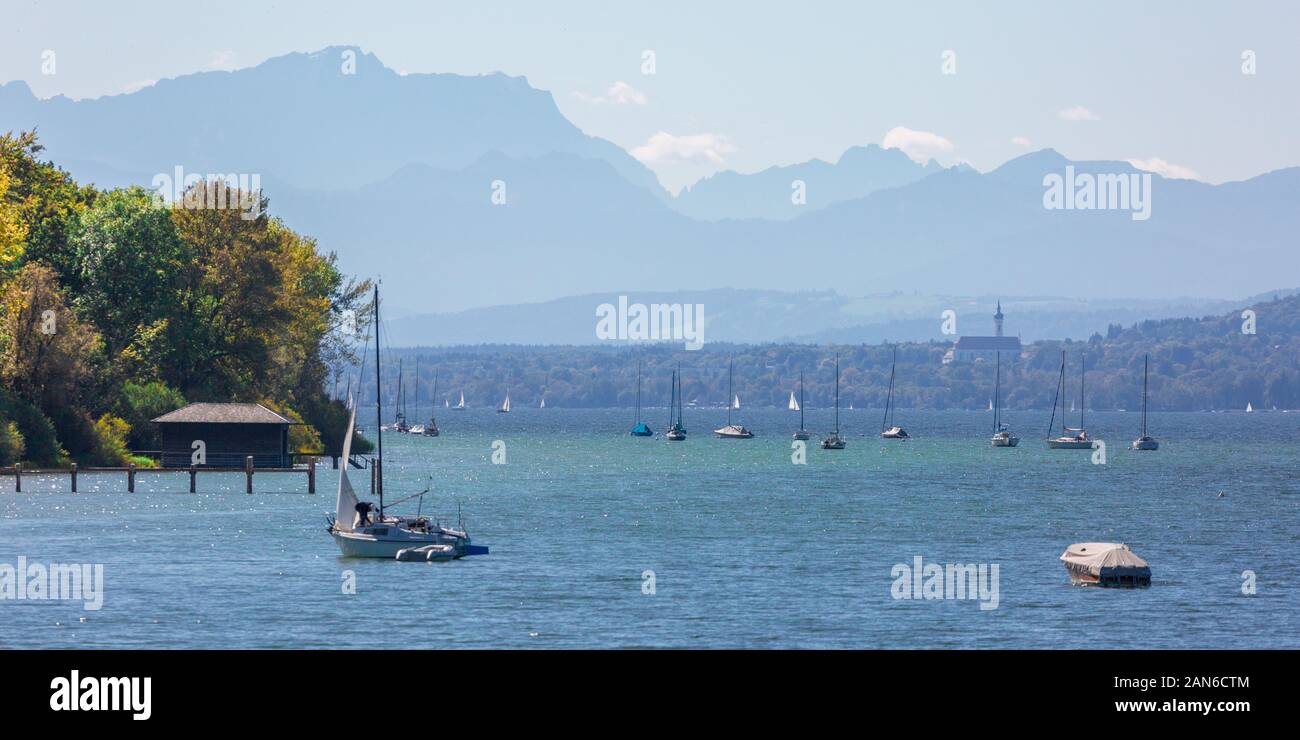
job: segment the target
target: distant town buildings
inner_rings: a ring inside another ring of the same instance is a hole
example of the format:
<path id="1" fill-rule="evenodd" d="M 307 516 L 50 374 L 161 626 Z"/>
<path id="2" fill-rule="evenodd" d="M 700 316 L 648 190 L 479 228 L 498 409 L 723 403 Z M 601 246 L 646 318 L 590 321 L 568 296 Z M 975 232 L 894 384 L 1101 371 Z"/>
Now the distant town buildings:
<path id="1" fill-rule="evenodd" d="M 994 318 L 995 332 L 993 336 L 961 336 L 943 358 L 943 364 L 974 362 L 981 359 L 992 361 L 996 359 L 999 352 L 1008 360 L 1017 359 L 1022 351 L 1022 346 L 1019 337 L 1004 337 L 1004 317 L 999 300 Z"/>

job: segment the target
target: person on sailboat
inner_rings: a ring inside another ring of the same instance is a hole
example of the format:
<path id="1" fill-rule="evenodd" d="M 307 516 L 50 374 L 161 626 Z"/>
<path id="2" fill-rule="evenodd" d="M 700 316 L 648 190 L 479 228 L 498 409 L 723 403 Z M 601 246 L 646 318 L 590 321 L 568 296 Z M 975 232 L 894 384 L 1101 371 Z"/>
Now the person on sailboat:
<path id="1" fill-rule="evenodd" d="M 355 509 L 357 513 L 357 519 L 353 528 L 357 529 L 371 525 L 370 513 L 374 508 L 374 504 L 366 501 L 361 501 L 356 504 Z"/>

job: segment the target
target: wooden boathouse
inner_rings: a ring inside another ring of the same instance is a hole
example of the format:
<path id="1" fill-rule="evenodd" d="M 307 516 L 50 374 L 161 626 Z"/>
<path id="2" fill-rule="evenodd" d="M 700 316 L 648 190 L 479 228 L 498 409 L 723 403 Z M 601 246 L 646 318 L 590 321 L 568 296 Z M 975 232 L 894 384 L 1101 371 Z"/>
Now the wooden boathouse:
<path id="1" fill-rule="evenodd" d="M 296 422 L 257 403 L 192 403 L 186 406 L 153 419 L 159 429 L 161 466 L 165 468 L 189 468 L 193 463 L 202 467 L 243 468 L 250 457 L 254 468 L 291 468 L 293 463 L 289 443 L 289 427 Z"/>

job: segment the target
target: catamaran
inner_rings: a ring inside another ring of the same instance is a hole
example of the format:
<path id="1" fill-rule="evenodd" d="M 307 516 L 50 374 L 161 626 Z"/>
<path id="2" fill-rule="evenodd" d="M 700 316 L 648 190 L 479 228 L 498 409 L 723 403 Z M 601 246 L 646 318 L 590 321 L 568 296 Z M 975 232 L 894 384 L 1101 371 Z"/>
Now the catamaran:
<path id="1" fill-rule="evenodd" d="M 680 365 L 672 374 L 672 394 L 670 402 L 670 415 L 668 431 L 665 437 L 670 441 L 684 441 L 687 435 L 682 418 L 682 400 L 680 382 Z"/>
<path id="2" fill-rule="evenodd" d="M 790 405 L 790 410 L 798 410 L 800 413 L 800 425 L 798 430 L 792 435 L 794 440 L 806 440 L 810 439 L 811 433 L 805 427 L 803 403 L 803 395 L 804 387 L 802 370 L 800 373 L 799 394 L 799 400 L 796 402 L 793 391 L 791 392 Z"/>
<path id="3" fill-rule="evenodd" d="M 828 450 L 843 450 L 846 446 L 846 441 L 839 436 L 839 356 L 837 353 L 835 368 L 835 411 L 834 415 L 835 421 L 834 429 L 831 434 L 821 441 L 821 448 Z"/>
<path id="4" fill-rule="evenodd" d="M 997 361 L 995 373 L 995 394 L 993 403 L 994 419 L 994 433 L 991 440 L 992 447 L 1016 447 L 1021 439 L 1010 433 L 1008 425 L 1002 422 L 1000 408 L 1000 350 L 997 354 Z"/>
<path id="5" fill-rule="evenodd" d="M 886 405 L 880 436 L 885 439 L 892 439 L 905 440 L 910 438 L 909 434 L 902 428 L 894 424 L 893 418 L 894 410 L 893 392 L 895 381 L 897 346 L 893 350 L 893 361 L 891 365 L 891 372 Z"/>
<path id="6" fill-rule="evenodd" d="M 1147 426 L 1148 394 L 1149 355 L 1144 355 L 1144 375 L 1142 409 L 1142 425 L 1141 436 L 1131 443 L 1131 449 L 1143 451 L 1154 451 L 1159 449 L 1159 441 L 1148 435 Z"/>
<path id="7" fill-rule="evenodd" d="M 1052 417 L 1049 421 L 1049 436 L 1053 425 L 1058 404 L 1062 406 L 1062 421 L 1061 436 L 1054 438 L 1049 438 L 1047 442 L 1049 449 L 1092 449 L 1094 441 L 1088 434 L 1084 426 L 1086 406 L 1084 394 L 1086 373 L 1086 357 L 1081 355 L 1081 376 L 1079 405 L 1080 419 L 1080 428 L 1070 428 L 1065 426 L 1066 422 L 1062 396 L 1065 390 L 1065 352 L 1063 349 L 1058 383 L 1057 396 L 1054 402 Z"/>
<path id="8" fill-rule="evenodd" d="M 647 424 L 641 421 L 641 364 L 638 359 L 637 368 L 636 414 L 635 424 L 630 432 L 630 436 L 647 437 L 653 436 L 653 431 Z"/>
<path id="9" fill-rule="evenodd" d="M 373 460 L 378 507 L 369 502 L 359 502 L 348 478 L 346 461 L 350 460 L 350 450 L 355 433 L 356 407 L 349 393 L 349 417 L 343 440 L 342 458 L 346 463 L 340 467 L 335 513 L 327 518 L 329 523 L 328 531 L 334 539 L 344 557 L 396 558 L 400 551 L 426 547 L 426 558 L 430 560 L 455 559 L 470 555 L 488 554 L 488 547 L 473 545 L 463 526 L 458 529 L 448 528 L 423 516 L 389 516 L 384 503 L 382 425 L 378 425 L 376 455 Z M 373 306 L 376 331 L 376 420 L 382 419 L 382 395 L 380 391 L 378 319 L 379 304 L 378 289 L 376 285 Z M 427 489 L 395 502 L 424 497 Z"/>
<path id="10" fill-rule="evenodd" d="M 729 373 L 728 396 L 735 400 L 728 404 L 728 412 L 727 425 L 713 431 L 718 438 L 734 439 L 746 439 L 753 438 L 754 434 L 742 425 L 732 423 L 732 409 L 739 409 L 739 400 L 733 389 L 734 357 L 729 363 Z"/>

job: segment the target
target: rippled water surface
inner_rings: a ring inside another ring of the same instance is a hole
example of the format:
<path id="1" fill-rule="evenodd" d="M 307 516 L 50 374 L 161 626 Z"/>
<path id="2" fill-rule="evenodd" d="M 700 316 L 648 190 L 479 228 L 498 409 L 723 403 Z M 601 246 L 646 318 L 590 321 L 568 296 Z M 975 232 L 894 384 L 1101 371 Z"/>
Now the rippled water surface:
<path id="1" fill-rule="evenodd" d="M 989 413 L 900 412 L 899 419 L 917 438 L 901 444 L 877 440 L 878 412 L 846 412 L 847 450 L 827 453 L 810 442 L 806 465 L 792 464 L 791 434 L 798 416 L 782 410 L 745 411 L 743 421 L 759 435 L 750 441 L 714 440 L 707 431 L 724 423 L 725 409 L 687 409 L 688 441 L 630 438 L 627 410 L 520 409 L 506 416 L 482 410 L 442 414 L 443 437 L 432 439 L 385 434 L 387 498 L 434 486 L 422 509 L 454 524 L 459 501 L 470 534 L 492 554 L 444 564 L 342 559 L 325 529 L 324 512 L 333 507 L 337 473 L 323 468 L 317 496 L 305 494 L 305 475 L 259 474 L 254 495 L 245 495 L 243 475 L 200 475 L 198 495 L 187 494 L 187 475 L 141 475 L 135 494 L 126 494 L 124 475 L 81 475 L 80 494 L 69 494 L 67 477 L 24 478 L 22 494 L 13 493 L 13 478 L 0 480 L 0 560 L 104 564 L 104 608 L 85 612 L 79 602 L 0 601 L 0 645 L 7 647 L 707 647 L 1213 648 L 1300 647 L 1300 413 L 1155 414 L 1151 425 L 1163 448 L 1154 454 L 1127 451 L 1139 420 L 1136 413 L 1096 413 L 1088 424 L 1108 444 L 1106 465 L 1092 465 L 1091 453 L 1045 449 L 1046 414 L 1020 414 L 1011 419 L 1024 439 L 1016 450 L 989 447 Z M 895 600 L 891 569 L 918 556 L 926 562 L 998 564 L 998 608 L 981 610 L 978 600 Z M 1153 587 L 1135 592 L 1071 587 L 1058 558 L 1068 543 L 1085 540 L 1123 541 L 1152 565 Z M 1242 595 L 1243 570 L 1256 573 L 1257 595 Z M 505 442 L 506 465 L 491 464 L 493 440 Z M 343 594 L 344 571 L 355 573 L 356 594 Z M 661 433 L 666 410 L 650 410 L 651 425 Z M 359 493 L 368 489 L 368 471 L 352 472 Z M 830 414 L 810 413 L 809 426 L 822 430 Z"/>

